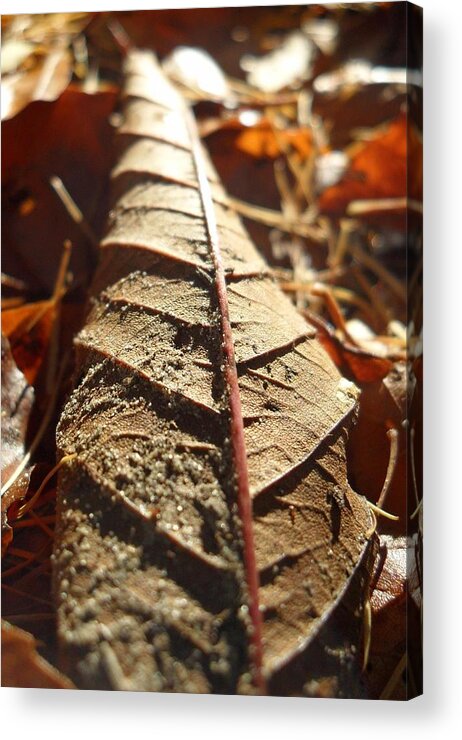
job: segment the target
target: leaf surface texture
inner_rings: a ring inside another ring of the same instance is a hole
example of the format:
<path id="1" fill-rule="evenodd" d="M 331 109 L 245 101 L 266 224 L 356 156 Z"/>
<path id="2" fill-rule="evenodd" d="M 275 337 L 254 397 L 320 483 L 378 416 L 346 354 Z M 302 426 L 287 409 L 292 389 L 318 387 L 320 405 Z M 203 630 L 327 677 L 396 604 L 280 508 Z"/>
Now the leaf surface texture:
<path id="1" fill-rule="evenodd" d="M 332 672 L 322 636 L 356 579 L 359 583 L 343 634 L 333 637 L 349 661 L 357 648 L 362 599 L 367 580 L 373 525 L 367 503 L 348 486 L 344 446 L 357 401 L 357 389 L 341 377 L 309 326 L 277 286 L 237 215 L 228 209 L 217 174 L 199 142 L 192 116 L 149 52 L 133 51 L 127 57 L 123 106 L 124 120 L 117 133 L 117 163 L 112 174 L 113 204 L 94 282 L 88 321 L 77 339 L 76 383 L 57 429 L 60 452 L 78 455 L 60 474 L 58 528 L 54 570 L 63 665 L 82 688 L 231 693 L 309 693 L 310 678 Z M 350 696 L 350 689 L 339 685 L 332 693 Z M 315 667 L 309 662 L 314 648 L 319 654 Z"/>

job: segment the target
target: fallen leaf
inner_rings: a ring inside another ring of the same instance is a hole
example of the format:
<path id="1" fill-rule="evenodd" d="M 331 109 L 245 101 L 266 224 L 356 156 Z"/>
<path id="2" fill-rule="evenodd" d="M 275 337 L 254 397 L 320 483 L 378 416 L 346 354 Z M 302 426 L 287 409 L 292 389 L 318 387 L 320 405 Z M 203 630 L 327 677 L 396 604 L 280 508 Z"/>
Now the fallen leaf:
<path id="1" fill-rule="evenodd" d="M 29 420 L 34 401 L 34 390 L 27 382 L 24 376 L 15 364 L 7 338 L 2 333 L 2 398 L 1 402 L 2 420 L 2 468 L 1 472 L 2 486 L 6 483 L 25 454 L 25 444 Z"/>
<path id="2" fill-rule="evenodd" d="M 337 184 L 325 190 L 320 196 L 319 205 L 322 211 L 337 214 L 344 213 L 348 205 L 354 201 L 408 198 L 422 201 L 422 139 L 412 122 L 407 120 L 407 116 L 403 114 L 373 135 L 369 141 L 359 143 L 350 151 L 351 163 L 342 180 Z M 406 202 L 399 209 L 405 214 Z"/>
<path id="3" fill-rule="evenodd" d="M 112 173 L 113 205 L 92 292 L 92 309 L 76 344 L 76 386 L 64 410 L 57 432 L 59 454 L 77 454 L 61 471 L 58 492 L 58 522 L 54 567 L 62 664 L 79 687 L 161 691 L 308 694 L 318 691 L 348 697 L 360 692 L 357 653 L 363 603 L 375 541 L 369 505 L 347 483 L 344 445 L 356 406 L 358 389 L 339 374 L 307 324 L 271 279 L 267 267 L 234 212 L 228 209 L 219 179 L 201 147 L 193 119 L 149 52 L 130 52 L 126 62 L 124 121 L 118 139 L 118 161 Z"/>
<path id="4" fill-rule="evenodd" d="M 51 177 L 59 177 L 95 231 L 99 230 L 107 175 L 111 162 L 110 147 L 106 146 L 113 133 L 108 118 L 114 107 L 116 96 L 115 91 L 89 94 L 71 86 L 54 102 L 38 101 L 31 103 L 15 117 L 2 123 L 2 212 L 3 270 L 12 276 L 23 279 L 32 291 L 47 295 L 52 294 L 65 240 L 69 239 L 73 246 L 70 269 L 74 276 L 74 284 L 87 285 L 93 269 L 95 258 L 93 246 L 81 228 L 71 217 L 52 188 L 50 182 Z M 40 133 L 31 137 L 31 131 Z"/>
<path id="5" fill-rule="evenodd" d="M 374 354 L 352 344 L 346 340 L 339 337 L 335 332 L 334 328 L 323 319 L 310 313 L 309 317 L 312 323 L 317 327 L 319 340 L 338 368 L 343 372 L 352 376 L 355 381 L 361 384 L 366 383 L 373 383 L 384 379 L 393 367 L 392 361 L 386 356 Z"/>
<path id="6" fill-rule="evenodd" d="M 34 389 L 28 384 L 26 379 L 15 363 L 7 338 L 2 332 L 1 411 L 2 421 L 1 430 L 2 452 L 1 477 L 2 487 L 6 484 L 25 455 L 27 433 L 30 416 L 34 402 Z M 30 470 L 26 470 L 15 482 L 6 493 L 2 492 L 1 520 L 2 538 L 2 555 L 12 540 L 12 531 L 8 521 L 8 510 L 11 505 L 25 496 L 29 484 Z"/>
<path id="7" fill-rule="evenodd" d="M 311 131 L 307 128 L 292 128 L 287 127 L 282 130 L 278 130 L 268 121 L 263 118 L 257 125 L 245 128 L 237 137 L 235 143 L 238 149 L 257 158 L 267 158 L 274 159 L 284 153 L 287 149 L 292 147 L 299 155 L 304 160 L 308 158 L 313 148 Z"/>
<path id="8" fill-rule="evenodd" d="M 370 382 L 363 386 L 357 421 L 350 434 L 348 459 L 350 479 L 356 490 L 363 493 L 373 502 L 377 501 L 384 483 L 390 456 L 390 444 L 386 432 L 392 428 L 398 430 L 398 452 L 393 477 L 387 495 L 385 508 L 400 517 L 399 522 L 386 522 L 395 534 L 406 533 L 408 512 L 407 480 L 408 460 L 408 428 L 406 420 L 413 393 L 413 384 L 409 377 L 406 363 L 401 361 L 393 364 L 385 378 L 377 382 Z M 364 456 L 364 450 L 367 446 L 368 456 Z"/>
<path id="9" fill-rule="evenodd" d="M 12 118 L 33 101 L 55 101 L 67 87 L 72 77 L 74 61 L 71 51 L 71 43 L 82 30 L 89 20 L 89 14 L 57 14 L 10 16 L 4 24 L 1 55 L 2 63 L 1 100 L 1 112 L 2 120 Z"/>
<path id="10" fill-rule="evenodd" d="M 313 150 L 312 135 L 308 127 L 285 126 L 284 128 L 275 128 L 271 121 L 254 110 L 242 110 L 239 115 L 224 119 L 212 119 L 201 123 L 201 134 L 203 138 L 207 138 L 219 132 L 226 132 L 231 135 L 232 144 L 226 145 L 258 159 L 274 159 L 285 153 L 287 149 L 294 150 L 302 160 L 306 160 Z"/>
<path id="11" fill-rule="evenodd" d="M 416 634 L 420 631 L 418 610 L 410 598 L 410 588 L 415 576 L 415 543 L 412 538 L 382 535 L 376 561 L 374 578 L 375 585 L 371 598 L 372 624 L 371 649 L 367 673 L 371 696 L 395 700 L 404 700 L 408 698 L 409 688 L 409 679 L 405 673 L 410 657 L 407 653 L 409 649 L 409 637 L 414 630 Z M 394 675 L 395 669 L 402 663 L 401 671 Z M 390 684 L 390 676 L 395 680 Z"/>
<path id="12" fill-rule="evenodd" d="M 24 374 L 29 384 L 34 385 L 39 372 L 46 357 L 55 317 L 55 302 L 50 300 L 33 303 L 2 311 L 2 331 L 8 339 L 16 363 Z"/>
<path id="13" fill-rule="evenodd" d="M 17 506 L 26 496 L 29 488 L 31 475 L 33 469 L 30 465 L 14 482 L 2 496 L 1 505 L 1 547 L 2 559 L 5 554 L 9 546 L 13 540 L 13 529 L 11 525 L 10 514 L 11 507 Z"/>
<path id="14" fill-rule="evenodd" d="M 43 56 L 32 70 L 22 71 L 2 77 L 1 92 L 2 99 L 1 110 L 2 121 L 13 117 L 31 102 L 36 100 L 47 101 L 55 101 L 68 85 L 72 74 L 72 58 L 67 45 L 61 44 Z"/>

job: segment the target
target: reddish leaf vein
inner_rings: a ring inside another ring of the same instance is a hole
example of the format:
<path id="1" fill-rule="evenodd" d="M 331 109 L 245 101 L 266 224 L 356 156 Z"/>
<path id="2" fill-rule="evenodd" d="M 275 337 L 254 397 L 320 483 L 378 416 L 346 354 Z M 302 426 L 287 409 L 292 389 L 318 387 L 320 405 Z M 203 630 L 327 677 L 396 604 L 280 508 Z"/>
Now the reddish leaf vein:
<path id="1" fill-rule="evenodd" d="M 249 602 L 249 614 L 251 622 L 251 656 L 254 673 L 254 683 L 261 693 L 265 693 L 265 683 L 262 670 L 262 621 L 258 598 L 259 580 L 255 554 L 252 512 L 252 503 L 250 493 L 243 419 L 228 302 L 225 274 L 211 191 L 204 164 L 200 144 L 191 113 L 186 109 L 187 123 L 205 221 L 211 249 L 215 273 L 215 285 L 221 324 L 222 346 L 224 361 L 224 376 L 228 394 L 230 418 L 230 436 L 237 488 L 237 499 L 239 514 L 242 524 L 244 566 Z"/>

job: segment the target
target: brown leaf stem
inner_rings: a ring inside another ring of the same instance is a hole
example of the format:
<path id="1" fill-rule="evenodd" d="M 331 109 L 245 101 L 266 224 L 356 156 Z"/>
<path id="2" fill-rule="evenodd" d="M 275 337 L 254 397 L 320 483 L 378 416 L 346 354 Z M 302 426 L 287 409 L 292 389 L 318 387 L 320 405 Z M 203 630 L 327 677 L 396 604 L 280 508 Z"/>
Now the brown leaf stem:
<path id="1" fill-rule="evenodd" d="M 239 515 L 241 519 L 244 545 L 244 560 L 249 602 L 249 614 L 252 627 L 251 632 L 252 656 L 254 668 L 254 681 L 260 692 L 265 693 L 265 683 L 262 672 L 262 622 L 258 596 L 259 580 L 256 562 L 252 515 L 252 504 L 250 495 L 246 448 L 244 436 L 244 426 L 235 356 L 233 335 L 230 321 L 227 288 L 218 232 L 210 187 L 203 162 L 199 140 L 188 110 L 187 122 L 206 226 L 212 252 L 215 271 L 215 285 L 220 315 L 222 339 L 222 349 L 225 362 L 224 376 L 228 394 L 230 418 L 230 433 L 237 486 Z"/>

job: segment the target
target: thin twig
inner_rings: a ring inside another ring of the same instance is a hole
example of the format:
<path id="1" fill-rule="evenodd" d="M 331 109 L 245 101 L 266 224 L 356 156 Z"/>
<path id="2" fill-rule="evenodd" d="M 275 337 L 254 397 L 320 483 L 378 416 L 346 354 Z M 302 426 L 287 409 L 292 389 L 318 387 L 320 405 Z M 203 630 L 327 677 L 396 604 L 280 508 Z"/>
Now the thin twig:
<path id="1" fill-rule="evenodd" d="M 73 454 L 64 455 L 60 460 L 45 477 L 37 490 L 30 500 L 29 500 L 19 509 L 17 518 L 21 518 L 32 508 L 47 484 L 57 471 L 65 464 L 76 458 L 76 453 L 71 453 Z"/>
<path id="2" fill-rule="evenodd" d="M 323 298 L 330 315 L 336 327 L 342 331 L 347 340 L 356 347 L 357 343 L 355 339 L 350 333 L 345 320 L 331 288 L 320 283 L 316 283 L 311 286 L 311 294 L 315 296 Z"/>
<path id="3" fill-rule="evenodd" d="M 28 599 L 42 604 L 49 605 L 52 603 L 50 600 L 39 597 L 29 593 L 25 591 L 22 591 L 8 584 L 2 583 L 1 586 L 2 589 L 10 593 L 12 593 L 20 597 Z"/>
<path id="4" fill-rule="evenodd" d="M 351 234 L 357 226 L 356 222 L 349 219 L 340 219 L 340 227 L 335 250 L 334 253 L 329 261 L 330 267 L 337 267 L 343 262 L 348 249 Z"/>
<path id="5" fill-rule="evenodd" d="M 367 503 L 370 508 L 375 514 L 391 520 L 394 521 L 399 521 L 399 517 L 396 515 L 390 513 L 382 509 L 375 504 L 367 500 Z"/>
<path id="6" fill-rule="evenodd" d="M 45 613 L 22 614 L 4 614 L 5 619 L 11 622 L 36 622 L 45 620 L 50 621 L 54 621 L 56 617 L 55 612 L 43 612 Z"/>
<path id="7" fill-rule="evenodd" d="M 410 517 L 411 520 L 415 519 L 416 517 L 419 513 L 422 507 L 423 501 L 423 499 L 421 499 L 418 504 L 416 508 L 413 512 Z"/>
<path id="8" fill-rule="evenodd" d="M 83 233 L 94 247 L 98 247 L 98 240 L 92 228 L 80 209 L 72 197 L 59 176 L 53 176 L 48 180 L 51 186 L 65 208 L 71 218 L 80 228 Z"/>
<path id="9" fill-rule="evenodd" d="M 33 527 L 37 526 L 37 522 L 32 519 L 25 519 L 27 520 L 14 521 L 14 528 L 15 530 L 24 528 Z M 54 523 L 56 520 L 56 515 L 52 514 L 47 516 L 39 517 L 41 523 L 43 524 Z"/>
<path id="10" fill-rule="evenodd" d="M 363 672 L 366 668 L 369 660 L 371 641 L 372 629 L 372 616 L 371 603 L 369 598 L 367 598 L 364 604 L 363 615 L 364 634 L 363 651 L 363 663 L 362 668 Z"/>
<path id="11" fill-rule="evenodd" d="M 380 700 L 386 700 L 390 698 L 400 679 L 406 667 L 407 659 L 407 655 L 408 654 L 404 653 L 392 673 L 387 683 L 380 696 Z"/>
<path id="12" fill-rule="evenodd" d="M 383 328 L 387 327 L 390 319 L 389 312 L 369 281 L 357 265 L 352 265 L 352 272 L 360 288 L 364 291 L 378 316 L 380 327 Z"/>
<path id="13" fill-rule="evenodd" d="M 318 243 L 323 243 L 325 240 L 325 235 L 322 228 L 309 225 L 295 219 L 290 219 L 281 212 L 263 207 L 247 203 L 231 196 L 226 196 L 226 202 L 229 207 L 241 215 L 249 219 L 265 225 L 269 227 L 277 228 L 284 232 L 297 235 L 311 240 Z"/>
<path id="14" fill-rule="evenodd" d="M 54 317 L 48 352 L 48 357 L 45 388 L 48 395 L 51 393 L 53 386 L 56 381 L 58 361 L 59 338 L 61 301 L 65 291 L 67 274 L 72 249 L 72 245 L 69 240 L 65 240 L 63 247 L 63 253 L 61 259 L 53 293 L 52 300 L 55 306 Z"/>
<path id="15" fill-rule="evenodd" d="M 349 248 L 355 258 L 368 269 L 376 274 L 390 289 L 401 302 L 406 304 L 407 300 L 407 291 L 400 281 L 372 256 L 369 254 L 357 244 Z"/>
<path id="16" fill-rule="evenodd" d="M 382 212 L 398 210 L 411 210 L 419 214 L 423 214 L 423 204 L 419 201 L 405 197 L 397 198 L 354 200 L 349 203 L 346 210 L 347 215 L 352 216 L 358 216 L 374 212 Z"/>
<path id="17" fill-rule="evenodd" d="M 399 436 L 398 430 L 394 428 L 387 430 L 387 438 L 388 436 L 390 446 L 389 451 L 389 460 L 385 478 L 382 489 L 376 504 L 378 508 L 382 508 L 387 496 L 391 484 L 396 470 L 398 456 Z"/>
<path id="18" fill-rule="evenodd" d="M 36 553 L 31 553 L 29 557 L 22 562 L 17 565 L 13 566 L 2 573 L 2 579 L 10 576 L 22 570 L 31 564 L 39 559 L 46 551 L 50 546 L 50 542 L 47 541 Z"/>
<path id="19" fill-rule="evenodd" d="M 6 287 L 23 292 L 25 292 L 29 289 L 25 282 L 13 276 L 11 276 L 1 271 L 1 282 L 2 286 Z"/>

